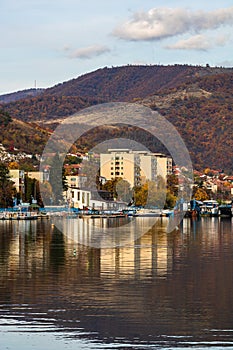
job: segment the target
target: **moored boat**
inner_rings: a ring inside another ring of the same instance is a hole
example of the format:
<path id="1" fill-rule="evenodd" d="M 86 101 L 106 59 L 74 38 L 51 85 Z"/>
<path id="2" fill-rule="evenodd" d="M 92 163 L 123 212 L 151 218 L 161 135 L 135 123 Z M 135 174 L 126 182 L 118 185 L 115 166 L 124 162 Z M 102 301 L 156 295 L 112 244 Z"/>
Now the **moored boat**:
<path id="1" fill-rule="evenodd" d="M 220 205 L 218 209 L 219 209 L 219 216 L 230 217 L 232 217 L 233 215 L 233 204 L 223 204 L 225 205 Z"/>
<path id="2" fill-rule="evenodd" d="M 33 212 L 25 212 L 27 213 L 19 212 L 6 211 L 0 214 L 0 220 L 36 220 L 38 218 L 38 214 Z"/>
<path id="3" fill-rule="evenodd" d="M 219 206 L 217 201 L 215 200 L 204 200 L 202 205 L 200 207 L 201 211 L 200 212 L 201 216 L 218 216 L 219 209 L 218 208 Z"/>

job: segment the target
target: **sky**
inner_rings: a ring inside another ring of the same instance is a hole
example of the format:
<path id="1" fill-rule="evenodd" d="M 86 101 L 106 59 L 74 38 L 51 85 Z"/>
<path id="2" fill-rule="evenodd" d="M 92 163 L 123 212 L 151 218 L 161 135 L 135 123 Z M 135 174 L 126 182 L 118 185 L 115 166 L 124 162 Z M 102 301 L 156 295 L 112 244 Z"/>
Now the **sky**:
<path id="1" fill-rule="evenodd" d="M 0 28 L 1 34 L 0 47 L 1 51 L 0 60 L 0 94 L 8 93 L 35 87 L 40 88 L 46 88 L 64 82 L 100 68 L 133 64 L 181 64 L 204 65 L 233 67 L 233 0 L 211 1 L 205 2 L 198 0 L 193 2 L 180 0 L 120 0 L 116 1 L 110 0 L 0 0 Z"/>

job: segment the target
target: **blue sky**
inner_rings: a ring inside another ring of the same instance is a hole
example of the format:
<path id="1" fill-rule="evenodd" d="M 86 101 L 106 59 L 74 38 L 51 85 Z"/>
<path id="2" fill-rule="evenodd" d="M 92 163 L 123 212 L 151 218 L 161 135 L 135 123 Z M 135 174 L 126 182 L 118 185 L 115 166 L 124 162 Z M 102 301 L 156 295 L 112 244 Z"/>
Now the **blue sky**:
<path id="1" fill-rule="evenodd" d="M 208 63 L 212 65 L 233 66 L 233 1 L 226 0 L 205 2 L 198 0 L 192 3 L 185 1 L 120 0 L 118 1 L 100 0 L 96 2 L 88 0 L 1 0 L 0 5 L 1 50 L 0 81 L 0 94 L 6 93 L 33 87 L 36 83 L 36 87 L 48 87 L 60 83 L 105 66 L 118 66 L 130 64 L 165 64 L 183 63 L 204 65 Z"/>

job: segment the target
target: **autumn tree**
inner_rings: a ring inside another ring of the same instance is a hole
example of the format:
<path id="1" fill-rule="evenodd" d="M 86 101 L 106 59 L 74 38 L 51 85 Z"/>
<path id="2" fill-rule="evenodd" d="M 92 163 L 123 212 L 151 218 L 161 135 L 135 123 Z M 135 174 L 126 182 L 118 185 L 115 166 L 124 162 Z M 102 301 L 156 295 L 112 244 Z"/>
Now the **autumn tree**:
<path id="1" fill-rule="evenodd" d="M 145 206 L 147 202 L 148 190 L 148 184 L 146 183 L 141 186 L 138 186 L 134 187 L 133 199 L 134 201 L 135 206 L 140 207 L 140 206 L 144 207 Z"/>
<path id="2" fill-rule="evenodd" d="M 167 176 L 167 188 L 170 193 L 176 197 L 178 196 L 178 191 L 179 185 L 178 176 L 173 174 Z"/>
<path id="3" fill-rule="evenodd" d="M 196 188 L 195 190 L 194 188 L 193 197 L 197 200 L 201 201 L 208 200 L 209 198 L 209 197 L 207 193 L 204 189 L 200 188 Z"/>
<path id="4" fill-rule="evenodd" d="M 11 161 L 8 165 L 8 169 L 19 169 L 19 165 L 18 162 L 14 161 Z"/>

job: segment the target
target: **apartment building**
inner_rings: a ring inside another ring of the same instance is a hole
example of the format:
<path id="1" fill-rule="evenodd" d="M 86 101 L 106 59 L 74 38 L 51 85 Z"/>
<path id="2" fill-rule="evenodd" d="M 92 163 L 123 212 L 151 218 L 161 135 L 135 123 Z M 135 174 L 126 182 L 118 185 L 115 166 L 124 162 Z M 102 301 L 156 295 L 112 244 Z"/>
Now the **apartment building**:
<path id="1" fill-rule="evenodd" d="M 9 172 L 10 178 L 11 176 L 11 181 L 13 181 L 17 192 L 21 194 L 23 194 L 25 189 L 25 185 L 24 182 L 25 178 L 25 174 L 24 170 L 14 169 L 10 169 Z"/>
<path id="2" fill-rule="evenodd" d="M 172 174 L 172 159 L 162 154 L 157 153 L 153 153 L 146 151 L 136 151 L 129 149 L 109 149 L 108 152 L 100 155 L 100 176 L 104 177 L 108 180 L 120 177 L 129 182 L 132 187 L 138 186 L 142 184 L 147 180 L 156 181 L 156 178 L 160 175 L 166 180 L 168 174 Z"/>

